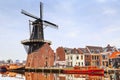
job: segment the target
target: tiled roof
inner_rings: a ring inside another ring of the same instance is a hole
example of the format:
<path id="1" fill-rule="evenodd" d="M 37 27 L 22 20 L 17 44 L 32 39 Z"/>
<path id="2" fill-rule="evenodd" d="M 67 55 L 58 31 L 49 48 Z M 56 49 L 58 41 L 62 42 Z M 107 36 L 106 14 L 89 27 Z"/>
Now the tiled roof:
<path id="1" fill-rule="evenodd" d="M 103 52 L 103 48 L 98 46 L 86 46 L 87 50 L 88 48 L 90 52 L 93 53 L 99 53 Z"/>
<path id="2" fill-rule="evenodd" d="M 96 46 L 85 46 L 91 49 L 104 49 L 102 47 Z"/>
<path id="3" fill-rule="evenodd" d="M 110 55 L 110 59 L 115 58 L 117 58 L 118 55 L 120 55 L 120 52 L 114 52 Z"/>
<path id="4" fill-rule="evenodd" d="M 78 48 L 79 53 L 82 54 L 89 53 L 89 51 L 85 48 Z"/>
<path id="5" fill-rule="evenodd" d="M 69 54 L 79 54 L 79 53 L 78 49 L 74 48 L 64 48 L 64 51 Z"/>

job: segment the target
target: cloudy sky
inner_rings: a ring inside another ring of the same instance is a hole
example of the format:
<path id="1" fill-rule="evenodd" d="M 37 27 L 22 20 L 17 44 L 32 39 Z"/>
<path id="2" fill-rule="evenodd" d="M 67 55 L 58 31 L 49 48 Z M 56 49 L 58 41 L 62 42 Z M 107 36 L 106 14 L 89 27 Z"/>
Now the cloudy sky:
<path id="1" fill-rule="evenodd" d="M 14 60 L 18 59 L 23 60 L 25 60 L 27 55 L 22 44 L 21 45 L 21 40 L 28 39 L 29 37 L 29 33 L 28 20 L 35 20 L 31 18 L 24 15 L 20 13 L 22 8 L 23 9 L 37 16 L 39 16 L 39 5 L 40 1 L 44 2 L 44 10 L 43 8 L 44 19 L 57 24 L 58 26 L 59 24 L 59 29 L 57 30 L 49 27 L 45 28 L 44 32 L 46 41 L 47 40 L 51 40 L 52 41 L 52 45 L 51 46 L 54 50 L 58 47 L 60 46 L 73 48 L 74 47 L 78 48 L 79 47 L 85 47 L 86 45 L 99 46 L 105 47 L 107 44 L 111 44 L 113 46 L 120 47 L 120 34 L 119 36 L 120 30 L 120 0 L 4 0 L 0 0 L 0 49 L 0 60 L 5 59 L 5 60 L 10 58 Z"/>

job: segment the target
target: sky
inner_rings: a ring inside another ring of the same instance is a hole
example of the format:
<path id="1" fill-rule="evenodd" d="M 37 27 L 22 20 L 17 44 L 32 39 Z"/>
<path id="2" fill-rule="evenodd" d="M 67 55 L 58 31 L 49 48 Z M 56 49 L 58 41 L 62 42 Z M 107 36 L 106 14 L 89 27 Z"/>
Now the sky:
<path id="1" fill-rule="evenodd" d="M 120 34 L 119 36 L 120 28 L 120 8 L 119 10 L 120 4 L 120 0 L 0 0 L 0 50 L 0 60 L 5 60 L 9 59 L 18 60 L 16 59 L 22 60 L 26 60 L 27 56 L 27 54 L 25 50 L 23 45 L 21 43 L 22 40 L 29 39 L 29 24 L 28 20 L 32 20 L 34 21 L 35 20 L 31 18 L 22 14 L 21 13 L 21 9 L 23 9 L 34 15 L 39 17 L 39 7 L 40 1 L 43 2 L 43 19 L 49 21 L 58 25 L 59 27 L 60 28 L 56 29 L 49 27 L 45 28 L 44 31 L 45 40 L 49 40 L 53 42 L 51 46 L 54 51 L 57 47 L 64 46 L 62 47 L 77 48 L 84 47 L 89 45 L 90 46 L 99 46 L 106 47 L 108 43 L 112 46 L 117 46 L 115 47 L 120 48 Z"/>

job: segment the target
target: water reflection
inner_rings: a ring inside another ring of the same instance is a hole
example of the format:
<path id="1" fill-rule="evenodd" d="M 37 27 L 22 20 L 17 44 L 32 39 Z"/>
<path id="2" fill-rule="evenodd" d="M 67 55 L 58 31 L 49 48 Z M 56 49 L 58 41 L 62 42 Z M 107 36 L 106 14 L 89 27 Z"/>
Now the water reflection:
<path id="1" fill-rule="evenodd" d="M 60 75 L 56 78 L 59 78 L 55 80 L 63 80 L 63 79 L 60 78 L 63 78 L 64 75 L 64 79 L 65 80 L 103 80 L 104 78 L 104 76 L 97 76 L 93 75 L 95 76 L 91 75 L 93 76 L 88 75 L 78 74 L 70 74 L 66 75 L 67 74 L 63 75 Z"/>
<path id="2" fill-rule="evenodd" d="M 54 74 L 50 73 L 42 73 L 30 72 L 25 72 L 25 79 L 28 80 L 56 80 L 54 78 Z"/>
<path id="3" fill-rule="evenodd" d="M 2 79 L 6 77 L 7 77 L 7 80 L 11 80 L 12 79 L 13 80 L 14 77 L 14 80 L 120 80 L 120 72 L 117 72 L 109 74 L 105 74 L 104 76 L 100 75 L 92 75 L 78 74 L 60 74 L 46 73 L 42 73 L 30 72 L 18 73 L 20 74 L 13 72 L 8 72 L 4 73 L 1 73 L 0 79 Z"/>
<path id="4" fill-rule="evenodd" d="M 5 78 L 9 79 L 14 78 L 16 80 L 16 79 L 25 80 L 24 75 L 25 74 L 20 74 L 13 72 L 1 72 L 0 75 L 1 73 L 0 80 L 1 78 Z"/>
<path id="5" fill-rule="evenodd" d="M 92 75 L 78 74 L 60 74 L 46 73 L 37 73 L 33 72 L 33 73 L 26 72 L 25 75 L 25 79 L 28 80 L 103 80 L 104 78 L 104 76 L 100 76 L 102 75 L 98 76 L 100 75 Z"/>

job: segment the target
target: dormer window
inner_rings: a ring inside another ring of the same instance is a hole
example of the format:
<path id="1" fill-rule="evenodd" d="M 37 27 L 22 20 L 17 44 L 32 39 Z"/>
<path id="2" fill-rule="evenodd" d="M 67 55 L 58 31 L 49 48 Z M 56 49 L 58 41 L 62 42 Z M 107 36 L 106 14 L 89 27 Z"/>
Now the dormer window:
<path id="1" fill-rule="evenodd" d="M 94 50 L 93 49 L 89 50 L 92 52 L 90 53 L 94 53 Z"/>

